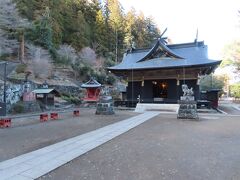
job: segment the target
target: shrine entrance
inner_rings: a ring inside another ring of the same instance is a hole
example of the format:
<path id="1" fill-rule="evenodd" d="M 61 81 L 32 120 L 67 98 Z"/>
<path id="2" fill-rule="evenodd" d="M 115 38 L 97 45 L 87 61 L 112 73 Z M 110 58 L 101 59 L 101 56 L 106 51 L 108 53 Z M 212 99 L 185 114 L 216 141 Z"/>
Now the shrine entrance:
<path id="1" fill-rule="evenodd" d="M 168 83 L 164 81 L 152 81 L 153 87 L 153 98 L 167 98 L 168 96 Z"/>
<path id="2" fill-rule="evenodd" d="M 98 101 L 99 100 L 100 88 L 87 88 L 87 92 L 86 95 L 83 100 L 86 101 Z"/>

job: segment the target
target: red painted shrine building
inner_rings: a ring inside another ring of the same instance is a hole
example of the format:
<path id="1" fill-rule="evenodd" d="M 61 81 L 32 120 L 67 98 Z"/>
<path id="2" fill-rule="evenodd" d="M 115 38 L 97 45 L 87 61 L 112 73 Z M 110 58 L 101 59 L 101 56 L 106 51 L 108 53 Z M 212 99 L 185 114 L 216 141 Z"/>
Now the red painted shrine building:
<path id="1" fill-rule="evenodd" d="M 86 94 L 84 98 L 83 97 L 83 101 L 90 102 L 95 102 L 99 101 L 99 99 L 101 88 L 102 85 L 92 78 L 89 81 L 81 85 L 82 88 L 86 88 Z"/>
<path id="2" fill-rule="evenodd" d="M 127 88 L 127 100 L 136 102 L 140 96 L 140 101 L 144 103 L 177 103 L 177 102 L 182 94 L 182 90 L 181 85 L 186 83 L 189 87 L 193 87 L 195 98 L 197 101 L 200 97 L 199 86 L 199 77 L 213 72 L 221 62 L 221 60 L 213 60 L 208 58 L 208 49 L 206 44 L 205 46 L 204 41 L 179 44 L 167 44 L 160 37 L 152 48 L 142 49 L 132 49 L 126 52 L 121 63 L 115 66 L 108 68 L 111 72 L 127 80 L 128 83 Z"/>

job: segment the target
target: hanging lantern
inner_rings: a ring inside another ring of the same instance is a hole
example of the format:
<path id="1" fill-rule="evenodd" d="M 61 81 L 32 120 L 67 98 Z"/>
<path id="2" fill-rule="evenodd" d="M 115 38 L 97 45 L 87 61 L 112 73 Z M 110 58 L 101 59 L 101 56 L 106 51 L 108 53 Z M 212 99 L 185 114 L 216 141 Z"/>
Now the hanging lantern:
<path id="1" fill-rule="evenodd" d="M 196 84 L 199 85 L 200 83 L 200 75 L 198 73 L 197 82 Z"/>
<path id="2" fill-rule="evenodd" d="M 179 75 L 178 73 L 177 80 L 177 86 L 181 85 L 180 84 Z"/>
<path id="3" fill-rule="evenodd" d="M 142 77 L 141 85 L 143 88 L 144 84 L 144 77 Z"/>
<path id="4" fill-rule="evenodd" d="M 180 82 L 178 78 L 177 80 L 177 86 L 181 85 L 180 84 Z"/>
<path id="5" fill-rule="evenodd" d="M 198 77 L 197 81 L 197 85 L 201 84 L 200 83 L 200 79 Z"/>

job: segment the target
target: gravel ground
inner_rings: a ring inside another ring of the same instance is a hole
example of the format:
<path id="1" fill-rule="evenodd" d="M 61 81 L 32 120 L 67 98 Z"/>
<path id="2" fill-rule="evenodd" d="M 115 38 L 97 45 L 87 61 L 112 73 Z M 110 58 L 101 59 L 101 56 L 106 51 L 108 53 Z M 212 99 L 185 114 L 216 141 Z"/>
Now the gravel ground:
<path id="1" fill-rule="evenodd" d="M 118 121 L 123 120 L 136 115 L 136 113 L 129 111 L 114 111 L 117 113 L 114 115 L 105 116 L 101 115 L 95 115 L 95 109 L 80 109 L 80 117 L 73 117 L 71 113 L 60 113 L 60 119 L 58 120 L 41 123 L 39 121 L 39 116 L 20 118 L 12 120 L 13 124 L 12 128 L 0 129 L 0 162 L 34 150 L 47 146 L 66 139 L 80 135 Z"/>
<path id="2" fill-rule="evenodd" d="M 193 180 L 208 179 L 214 180 L 231 179 L 240 179 L 240 125 L 239 116 L 211 115 L 200 115 L 201 121 L 187 121 L 177 120 L 175 115 L 160 114 L 160 115 L 124 134 L 74 160 L 67 164 L 42 177 L 39 179 L 64 180 L 73 180 L 80 179 L 97 180 L 101 179 L 108 180 L 153 180 L 162 179 L 185 180 L 189 179 Z"/>

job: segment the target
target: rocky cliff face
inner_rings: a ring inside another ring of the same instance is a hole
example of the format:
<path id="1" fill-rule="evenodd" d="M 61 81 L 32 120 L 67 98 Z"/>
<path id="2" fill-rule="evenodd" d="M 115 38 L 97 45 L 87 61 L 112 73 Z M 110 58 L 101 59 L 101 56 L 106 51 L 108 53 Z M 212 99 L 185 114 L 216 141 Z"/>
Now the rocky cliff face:
<path id="1" fill-rule="evenodd" d="M 23 86 L 20 84 L 10 84 L 8 83 L 6 87 L 6 97 L 7 109 L 9 110 L 11 106 L 19 101 L 20 101 L 21 98 L 23 93 Z M 4 98 L 4 88 L 3 84 L 0 84 L 0 101 L 3 102 Z"/>

